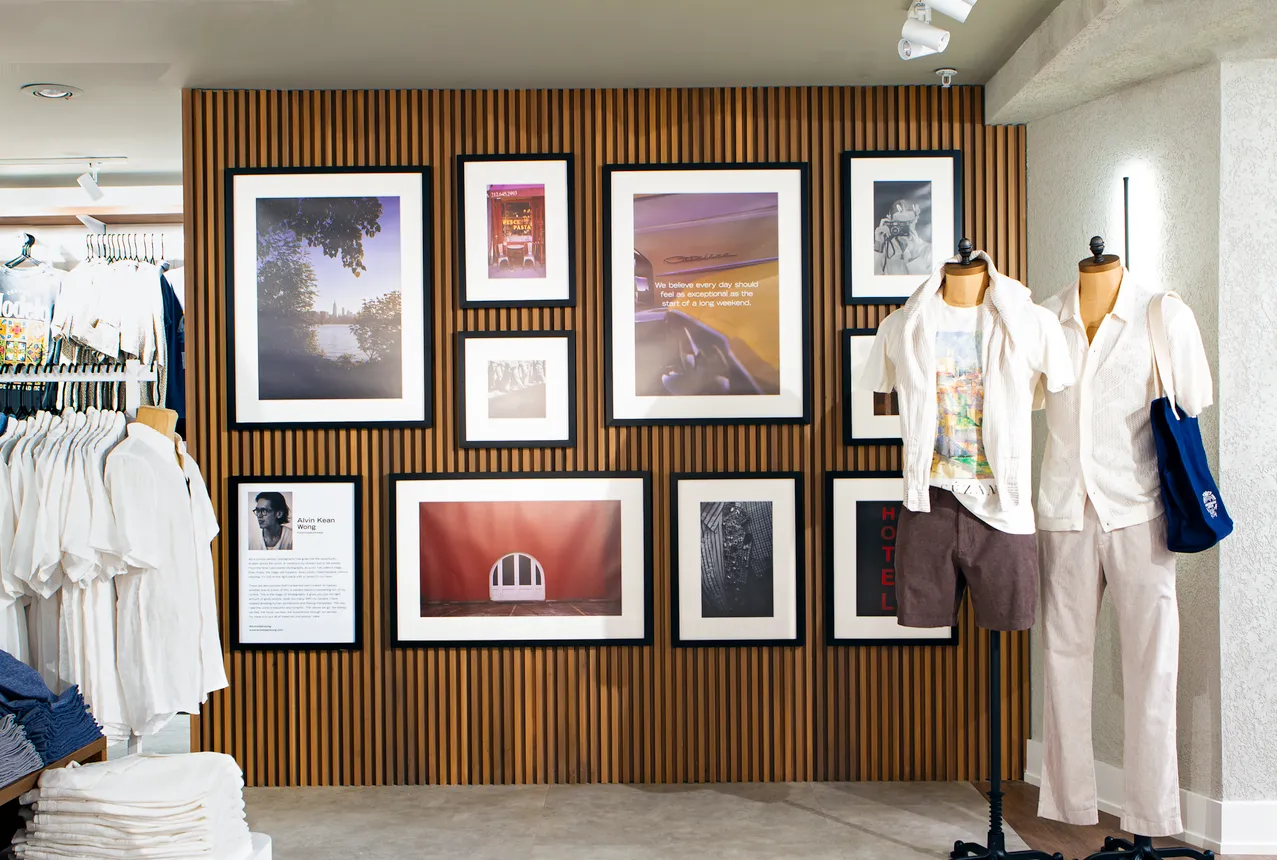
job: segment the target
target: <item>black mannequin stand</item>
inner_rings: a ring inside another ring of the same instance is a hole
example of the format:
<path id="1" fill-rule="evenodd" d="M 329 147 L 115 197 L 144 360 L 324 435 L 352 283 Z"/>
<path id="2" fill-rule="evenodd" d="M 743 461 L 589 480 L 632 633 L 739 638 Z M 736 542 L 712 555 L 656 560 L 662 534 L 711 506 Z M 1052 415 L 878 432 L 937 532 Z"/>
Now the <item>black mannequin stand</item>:
<path id="1" fill-rule="evenodd" d="M 1086 860 L 1162 860 L 1162 858 L 1193 858 L 1193 860 L 1214 860 L 1215 854 L 1211 850 L 1199 851 L 1186 847 L 1175 847 L 1157 848 L 1152 845 L 1151 837 L 1136 834 L 1131 841 L 1116 837 L 1106 837 L 1103 851 L 1090 855 Z"/>
<path id="2" fill-rule="evenodd" d="M 951 859 L 972 858 L 979 860 L 1009 860 L 1014 857 L 1026 860 L 1064 860 L 1059 852 L 1053 854 L 1032 850 L 1006 851 L 1002 817 L 1003 795 L 1001 788 L 1001 728 L 1000 673 L 1002 632 L 990 630 L 989 678 L 989 710 L 990 790 L 988 795 L 990 803 L 990 826 L 986 845 L 957 841 L 950 855 Z"/>

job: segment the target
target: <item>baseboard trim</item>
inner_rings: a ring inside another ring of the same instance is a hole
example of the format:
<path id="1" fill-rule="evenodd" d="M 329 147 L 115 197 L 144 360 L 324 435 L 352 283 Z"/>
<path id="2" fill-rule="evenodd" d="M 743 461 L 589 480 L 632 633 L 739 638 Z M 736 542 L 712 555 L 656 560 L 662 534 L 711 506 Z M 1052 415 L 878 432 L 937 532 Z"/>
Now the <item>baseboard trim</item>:
<path id="1" fill-rule="evenodd" d="M 1177 837 L 1190 845 L 1229 855 L 1277 855 L 1277 801 L 1221 801 L 1181 789 L 1181 812 L 1185 831 Z M 1124 800 L 1124 774 L 1121 768 L 1096 760 L 1095 765 L 1098 805 L 1102 811 L 1121 817 Z M 1031 739 L 1026 742 L 1026 763 L 1025 780 L 1035 786 L 1041 786 L 1042 743 Z"/>

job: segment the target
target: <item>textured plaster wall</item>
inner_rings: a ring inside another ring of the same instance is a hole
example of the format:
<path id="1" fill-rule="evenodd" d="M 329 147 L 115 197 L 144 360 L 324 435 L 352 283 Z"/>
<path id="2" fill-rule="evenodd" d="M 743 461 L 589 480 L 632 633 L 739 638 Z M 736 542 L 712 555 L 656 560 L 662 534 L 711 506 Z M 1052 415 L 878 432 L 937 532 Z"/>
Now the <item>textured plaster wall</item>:
<path id="1" fill-rule="evenodd" d="M 1136 86 L 1077 108 L 1028 124 L 1029 285 L 1039 301 L 1073 282 L 1092 235 L 1104 235 L 1112 252 L 1123 254 L 1122 177 L 1131 176 L 1131 260 L 1133 272 L 1180 293 L 1196 314 L 1209 357 L 1218 357 L 1220 249 L 1220 66 L 1215 64 Z M 1220 798 L 1219 557 L 1216 551 L 1179 558 L 1178 587 L 1182 628 L 1178 716 L 1181 780 L 1185 789 Z M 1093 719 L 1096 758 L 1115 765 L 1122 765 L 1123 699 L 1119 643 L 1113 611 L 1106 597 L 1096 649 Z M 1034 636 L 1032 737 L 1041 739 L 1042 672 L 1040 638 Z M 1218 409 L 1204 413 L 1200 423 L 1212 466 L 1218 462 Z M 1268 277 L 1249 281 L 1269 289 L 1275 282 L 1270 249 Z M 1253 419 L 1277 427 L 1277 395 L 1273 411 Z M 1277 627 L 1270 616 L 1268 648 L 1277 647 Z M 1277 349 L 1267 349 L 1253 360 L 1258 369 Z M 1253 154 L 1253 159 L 1271 158 L 1272 145 Z M 1252 687 L 1245 695 L 1258 700 L 1265 690 Z M 1246 335 L 1234 328 L 1239 348 Z M 1229 501 L 1240 493 L 1223 488 Z M 1265 246 L 1256 244 L 1254 254 L 1263 255 Z M 1040 461 L 1042 427 L 1037 434 Z M 1246 378 L 1229 369 L 1239 383 Z"/>
<path id="2" fill-rule="evenodd" d="M 1277 59 L 1223 64 L 1221 69 L 1222 121 L 1220 220 L 1223 234 L 1219 268 L 1220 362 L 1225 371 L 1219 383 L 1220 415 L 1219 455 L 1221 489 L 1236 524 L 1235 533 L 1220 546 L 1221 683 L 1223 722 L 1223 798 L 1230 801 L 1277 800 L 1277 569 L 1273 548 L 1277 543 L 1277 519 L 1273 517 L 1277 472 L 1272 453 L 1273 431 L 1277 426 L 1277 376 L 1272 359 L 1277 352 L 1277 163 L 1277 100 Z"/>

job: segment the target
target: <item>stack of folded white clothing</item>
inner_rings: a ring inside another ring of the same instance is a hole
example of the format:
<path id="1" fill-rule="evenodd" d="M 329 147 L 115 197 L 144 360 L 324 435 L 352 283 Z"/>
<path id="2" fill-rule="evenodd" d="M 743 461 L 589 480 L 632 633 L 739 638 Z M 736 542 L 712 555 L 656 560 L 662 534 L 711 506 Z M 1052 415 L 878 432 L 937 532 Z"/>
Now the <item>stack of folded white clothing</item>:
<path id="1" fill-rule="evenodd" d="M 252 854 L 252 842 L 244 811 L 242 774 L 233 758 L 215 752 L 165 756 L 132 756 L 114 761 L 49 770 L 42 774 L 38 788 L 22 796 L 24 827 L 14 838 L 14 855 L 23 860 L 89 860 L 93 858 L 165 860 L 204 858 L 211 860 L 247 860 Z"/>

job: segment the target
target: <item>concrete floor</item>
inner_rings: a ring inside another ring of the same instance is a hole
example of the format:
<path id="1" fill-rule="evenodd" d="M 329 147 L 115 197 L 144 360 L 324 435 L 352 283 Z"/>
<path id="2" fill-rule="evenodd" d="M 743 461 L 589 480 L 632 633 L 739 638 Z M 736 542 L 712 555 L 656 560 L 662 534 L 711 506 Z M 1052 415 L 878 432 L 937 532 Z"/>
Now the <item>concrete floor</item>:
<path id="1" fill-rule="evenodd" d="M 404 858 L 461 860 L 798 860 L 885 860 L 889 858 L 946 858 L 956 839 L 983 841 L 987 828 L 987 803 L 974 787 L 966 783 L 801 784 L 680 786 L 403 787 L 245 790 L 251 829 L 272 836 L 275 860 L 393 860 Z M 1026 848 L 1017 835 L 1008 832 L 1008 848 Z"/>

